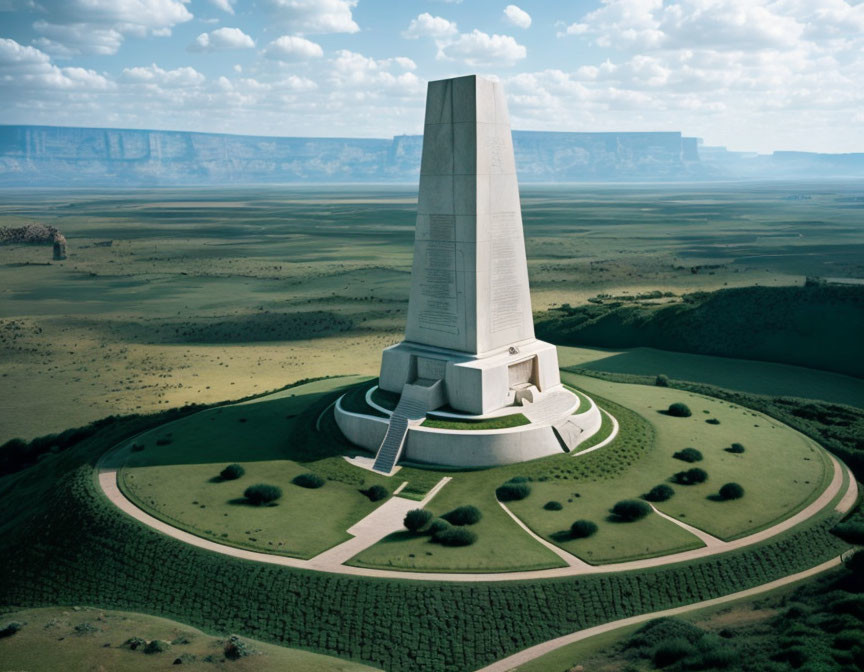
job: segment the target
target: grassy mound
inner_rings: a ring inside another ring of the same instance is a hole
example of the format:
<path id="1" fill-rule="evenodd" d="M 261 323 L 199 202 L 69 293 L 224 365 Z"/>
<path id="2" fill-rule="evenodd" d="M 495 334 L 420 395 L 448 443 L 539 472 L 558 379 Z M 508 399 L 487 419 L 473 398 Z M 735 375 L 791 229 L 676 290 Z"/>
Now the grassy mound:
<path id="1" fill-rule="evenodd" d="M 806 286 L 802 287 L 745 287 L 685 295 L 683 303 L 663 306 L 625 305 L 616 302 L 550 310 L 536 324 L 537 337 L 562 345 L 589 345 L 612 348 L 651 347 L 667 350 L 785 363 L 864 377 L 864 361 L 860 356 L 860 343 L 864 335 L 864 286 Z"/>
<path id="2" fill-rule="evenodd" d="M 123 515 L 102 497 L 93 478 L 93 462 L 110 446 L 140 430 L 141 419 L 116 421 L 71 449 L 0 480 L 0 566 L 4 567 L 4 580 L 0 585 L 0 605 L 24 607 L 77 604 L 148 612 L 213 631 L 240 635 L 367 662 L 393 671 L 473 669 L 524 648 L 572 631 L 642 612 L 667 608 L 759 584 L 807 568 L 841 552 L 847 545 L 828 532 L 833 520 L 822 520 L 763 545 L 721 557 L 642 574 L 619 574 L 530 583 L 417 583 L 321 574 L 230 558 L 195 548 L 160 534 Z M 524 604 L 544 604 L 525 622 Z M 614 599 L 623 593 L 630 596 L 627 600 Z"/>

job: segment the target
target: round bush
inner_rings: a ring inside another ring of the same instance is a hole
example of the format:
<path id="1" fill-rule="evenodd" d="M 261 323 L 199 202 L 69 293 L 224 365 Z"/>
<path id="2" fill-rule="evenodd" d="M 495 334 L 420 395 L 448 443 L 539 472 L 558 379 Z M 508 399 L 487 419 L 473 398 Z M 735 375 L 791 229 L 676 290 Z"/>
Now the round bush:
<path id="1" fill-rule="evenodd" d="M 384 487 L 380 485 L 374 485 L 365 491 L 366 496 L 373 502 L 379 501 L 385 498 L 389 495 L 389 491 Z"/>
<path id="2" fill-rule="evenodd" d="M 730 447 L 725 448 L 725 451 L 731 453 L 736 454 L 745 453 L 745 447 L 741 443 L 737 443 L 732 443 Z"/>
<path id="3" fill-rule="evenodd" d="M 713 425 L 719 425 L 720 423 L 719 419 L 714 418 L 710 418 L 705 420 L 706 423 Z"/>
<path id="4" fill-rule="evenodd" d="M 282 490 L 277 486 L 266 484 L 255 484 L 247 488 L 244 492 L 244 497 L 252 504 L 258 506 L 272 502 L 278 499 L 282 496 Z"/>
<path id="5" fill-rule="evenodd" d="M 434 534 L 434 540 L 439 543 L 445 546 L 467 546 L 473 544 L 477 539 L 476 534 L 462 527 L 452 527 Z"/>
<path id="6" fill-rule="evenodd" d="M 612 515 L 622 521 L 631 522 L 639 520 L 648 515 L 651 511 L 651 507 L 643 501 L 637 500 L 623 500 L 616 503 L 611 510 Z"/>
<path id="7" fill-rule="evenodd" d="M 655 385 L 659 387 L 669 387 L 669 381 L 668 377 L 664 374 L 660 374 L 656 376 Z"/>
<path id="8" fill-rule="evenodd" d="M 744 490 L 742 486 L 737 483 L 732 482 L 724 484 L 720 489 L 719 492 L 720 497 L 725 500 L 732 500 L 741 498 L 744 494 Z"/>
<path id="9" fill-rule="evenodd" d="M 430 523 L 428 529 L 428 533 L 434 537 L 445 530 L 450 529 L 451 525 L 445 520 L 441 518 L 437 518 Z"/>
<path id="10" fill-rule="evenodd" d="M 693 468 L 688 470 L 676 473 L 673 477 L 674 482 L 683 485 L 691 485 L 703 483 L 707 480 L 708 476 L 707 472 L 699 468 Z"/>
<path id="11" fill-rule="evenodd" d="M 571 525 L 570 532 L 570 537 L 576 539 L 589 537 L 597 532 L 598 526 L 593 521 L 585 520 L 577 520 Z"/>
<path id="12" fill-rule="evenodd" d="M 432 518 L 432 514 L 430 511 L 423 509 L 414 509 L 407 512 L 403 522 L 405 528 L 412 532 L 417 532 L 428 524 Z"/>
<path id="13" fill-rule="evenodd" d="M 480 521 L 482 517 L 481 511 L 475 506 L 468 505 L 458 507 L 442 516 L 445 520 L 453 525 L 458 526 L 473 525 Z"/>
<path id="14" fill-rule="evenodd" d="M 504 502 L 521 500 L 530 495 L 531 489 L 527 483 L 515 483 L 509 482 L 499 486 L 496 490 L 496 496 L 498 500 Z"/>
<path id="15" fill-rule="evenodd" d="M 553 500 L 546 503 L 543 508 L 549 511 L 559 511 L 563 509 L 563 505 L 559 502 Z"/>
<path id="16" fill-rule="evenodd" d="M 657 645 L 652 654 L 652 658 L 654 665 L 660 668 L 669 666 L 695 653 L 695 647 L 686 639 L 682 637 L 668 640 Z"/>
<path id="17" fill-rule="evenodd" d="M 224 480 L 237 480 L 245 474 L 245 470 L 240 464 L 232 464 L 225 467 L 220 473 L 220 477 Z"/>
<path id="18" fill-rule="evenodd" d="M 672 497 L 675 493 L 673 488 L 671 486 L 664 484 L 656 485 L 647 493 L 643 495 L 644 499 L 651 502 L 661 502 L 666 501 Z"/>
<path id="19" fill-rule="evenodd" d="M 143 650 L 145 654 L 153 654 L 166 652 L 170 649 L 170 645 L 168 642 L 160 640 L 152 640 L 145 646 Z"/>
<path id="20" fill-rule="evenodd" d="M 692 413 L 688 406 L 685 403 L 677 402 L 670 405 L 667 410 L 667 414 L 674 417 L 690 417 Z"/>
<path id="21" fill-rule="evenodd" d="M 325 485 L 325 479 L 318 475 L 313 473 L 304 473 L 296 476 L 292 479 L 292 483 L 303 488 L 316 489 Z"/>
<path id="22" fill-rule="evenodd" d="M 698 450 L 692 447 L 688 447 L 673 454 L 673 458 L 681 460 L 690 463 L 698 462 L 703 460 L 703 454 Z"/>

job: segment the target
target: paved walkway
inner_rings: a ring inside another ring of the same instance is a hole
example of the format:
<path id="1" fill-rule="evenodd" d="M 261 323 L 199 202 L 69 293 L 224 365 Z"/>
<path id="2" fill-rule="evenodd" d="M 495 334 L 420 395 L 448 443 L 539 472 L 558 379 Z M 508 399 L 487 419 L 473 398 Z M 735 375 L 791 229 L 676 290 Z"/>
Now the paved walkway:
<path id="1" fill-rule="evenodd" d="M 609 436 L 601 442 L 590 448 L 580 451 L 578 449 L 572 452 L 570 456 L 581 456 L 599 449 L 610 443 L 617 435 L 619 431 L 619 424 L 617 420 L 614 416 L 603 409 L 598 407 L 600 412 L 608 416 L 612 423 L 612 430 Z M 592 437 L 587 437 L 586 441 L 590 439 Z"/>
<path id="2" fill-rule="evenodd" d="M 810 569 L 749 589 L 721 597 L 661 611 L 641 615 L 607 623 L 563 636 L 526 649 L 478 670 L 477 672 L 508 672 L 517 670 L 519 666 L 527 663 L 559 648 L 608 632 L 659 618 L 675 616 L 691 611 L 707 608 L 750 597 L 806 579 L 839 566 L 842 562 L 840 556 Z"/>
<path id="3" fill-rule="evenodd" d="M 593 566 L 580 561 L 561 568 L 538 570 L 490 573 L 443 573 L 388 570 L 352 567 L 334 563 L 338 556 L 334 549 L 309 560 L 292 558 L 227 546 L 186 532 L 153 517 L 137 507 L 122 494 L 117 484 L 118 451 L 108 451 L 97 464 L 99 484 L 107 498 L 121 510 L 138 521 L 166 535 L 194 546 L 232 557 L 303 569 L 377 578 L 434 581 L 483 582 L 543 579 L 638 570 L 694 560 L 760 543 L 803 522 L 826 508 L 840 491 L 843 481 L 843 468 L 833 456 L 829 456 L 834 468 L 834 476 L 828 488 L 812 503 L 797 514 L 763 531 L 713 547 L 707 546 L 671 555 L 621 563 Z M 847 467 L 850 482 L 841 502 L 836 508 L 841 513 L 848 511 L 857 499 L 857 482 Z M 433 489 L 422 502 L 411 502 L 411 508 L 421 508 L 437 491 Z M 318 559 L 334 550 L 330 561 L 321 563 Z M 128 451 L 135 437 L 124 444 L 123 451 Z M 444 487 L 440 481 L 436 488 Z M 362 520 L 355 527 L 362 525 Z"/>
<path id="4" fill-rule="evenodd" d="M 653 504 L 649 504 L 656 514 L 665 519 L 670 521 L 698 538 L 704 543 L 706 547 L 717 548 L 723 546 L 726 542 L 709 534 L 698 528 L 689 525 L 678 519 L 668 515 L 656 508 Z"/>

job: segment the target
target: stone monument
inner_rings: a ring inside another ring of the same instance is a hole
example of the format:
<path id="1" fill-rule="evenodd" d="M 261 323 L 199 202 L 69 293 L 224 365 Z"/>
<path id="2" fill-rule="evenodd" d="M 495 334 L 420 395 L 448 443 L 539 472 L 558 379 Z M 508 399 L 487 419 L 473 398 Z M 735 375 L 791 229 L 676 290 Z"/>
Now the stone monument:
<path id="1" fill-rule="evenodd" d="M 409 434 L 409 430 L 420 429 L 427 413 L 475 422 L 521 412 L 532 424 L 555 420 L 560 426 L 554 433 L 554 450 L 570 450 L 585 431 L 569 424 L 579 398 L 561 386 L 555 346 L 535 339 L 520 204 L 508 112 L 501 84 L 474 75 L 432 82 L 428 85 L 412 275 L 405 341 L 384 350 L 379 381 L 380 390 L 399 395 L 399 403 L 391 412 L 387 430 L 376 454 L 375 469 L 390 474 L 408 442 L 409 458 L 414 444 L 430 443 Z M 489 440 L 490 449 L 459 457 L 461 441 L 441 436 L 439 450 L 414 449 L 414 460 L 459 466 L 512 461 L 548 454 L 548 446 L 539 446 L 526 457 L 526 446 L 496 455 Z M 375 440 L 363 440 L 337 404 L 337 421 L 351 441 L 369 447 Z M 514 432 L 510 444 L 519 444 L 530 429 Z M 546 423 L 547 434 L 553 435 L 553 424 Z M 476 440 L 478 430 L 466 430 Z"/>

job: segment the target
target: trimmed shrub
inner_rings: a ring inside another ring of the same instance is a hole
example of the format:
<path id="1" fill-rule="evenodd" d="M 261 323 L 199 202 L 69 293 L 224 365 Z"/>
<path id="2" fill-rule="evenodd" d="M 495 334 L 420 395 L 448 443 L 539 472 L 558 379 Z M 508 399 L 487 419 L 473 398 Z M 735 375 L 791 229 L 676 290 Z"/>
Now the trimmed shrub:
<path id="1" fill-rule="evenodd" d="M 0 630 L 0 639 L 10 637 L 18 633 L 22 629 L 24 624 L 20 622 L 16 621 L 12 621 L 3 626 Z"/>
<path id="2" fill-rule="evenodd" d="M 719 419 L 714 418 L 710 418 L 705 420 L 706 423 L 713 425 L 719 425 L 720 423 Z"/>
<path id="3" fill-rule="evenodd" d="M 832 533 L 851 544 L 860 545 L 864 545 L 864 522 L 860 521 L 846 521 L 839 524 L 832 529 Z"/>
<path id="4" fill-rule="evenodd" d="M 451 527 L 434 534 L 434 540 L 439 543 L 445 546 L 467 546 L 473 544 L 477 539 L 476 534 L 462 527 Z"/>
<path id="5" fill-rule="evenodd" d="M 131 650 L 135 650 L 142 649 L 142 651 L 147 644 L 147 641 L 140 637 L 135 636 L 127 639 L 123 646 L 127 646 Z"/>
<path id="6" fill-rule="evenodd" d="M 702 452 L 692 447 L 688 447 L 673 454 L 673 458 L 690 463 L 698 462 L 703 460 Z"/>
<path id="7" fill-rule="evenodd" d="M 143 650 L 145 654 L 153 654 L 166 652 L 170 649 L 170 645 L 168 642 L 160 640 L 152 640 L 145 646 Z"/>
<path id="8" fill-rule="evenodd" d="M 380 485 L 374 485 L 367 489 L 364 494 L 373 502 L 376 502 L 386 498 L 389 494 L 389 491 L 384 487 Z"/>
<path id="9" fill-rule="evenodd" d="M 220 477 L 224 480 L 237 480 L 245 474 L 245 470 L 240 464 L 232 464 L 225 467 L 220 473 Z"/>
<path id="10" fill-rule="evenodd" d="M 689 417 L 693 414 L 686 404 L 679 402 L 675 402 L 670 405 L 667 410 L 667 414 L 674 417 Z"/>
<path id="11" fill-rule="evenodd" d="M 707 480 L 708 476 L 707 472 L 699 468 L 693 468 L 685 471 L 677 472 L 673 477 L 673 481 L 682 485 L 691 485 L 703 483 Z"/>
<path id="12" fill-rule="evenodd" d="M 696 652 L 695 647 L 686 639 L 682 637 L 668 640 L 659 643 L 652 653 L 652 660 L 654 665 L 660 668 L 667 667 L 682 660 Z"/>
<path id="13" fill-rule="evenodd" d="M 432 514 L 430 511 L 423 509 L 414 509 L 407 512 L 403 522 L 405 528 L 412 532 L 417 532 L 428 524 L 432 518 Z"/>
<path id="14" fill-rule="evenodd" d="M 237 635 L 231 635 L 226 643 L 223 651 L 225 656 L 229 660 L 238 660 L 249 655 L 253 652 L 245 642 L 240 639 Z"/>
<path id="15" fill-rule="evenodd" d="M 441 518 L 437 518 L 430 523 L 427 532 L 434 537 L 445 530 L 450 529 L 451 525 L 445 520 Z"/>
<path id="16" fill-rule="evenodd" d="M 557 501 L 552 500 L 548 502 L 542 507 L 546 510 L 551 511 L 559 511 L 563 509 L 563 505 Z"/>
<path id="17" fill-rule="evenodd" d="M 591 536 L 597 532 L 598 526 L 593 521 L 585 520 L 576 520 L 571 526 L 570 531 L 570 537 L 574 539 L 586 538 Z"/>
<path id="18" fill-rule="evenodd" d="M 735 442 L 731 444 L 732 445 L 724 449 L 727 452 L 735 454 L 745 453 L 745 447 L 740 443 Z"/>
<path id="19" fill-rule="evenodd" d="M 507 483 L 512 484 L 529 483 L 532 479 L 528 477 L 522 476 L 518 476 L 508 479 Z"/>
<path id="20" fill-rule="evenodd" d="M 496 490 L 496 496 L 498 500 L 504 502 L 521 500 L 530 495 L 531 489 L 527 483 L 517 483 L 509 482 L 499 486 Z"/>
<path id="21" fill-rule="evenodd" d="M 744 494 L 744 488 L 737 483 L 732 482 L 724 484 L 720 489 L 719 492 L 720 497 L 725 500 L 729 500 L 740 499 Z"/>
<path id="22" fill-rule="evenodd" d="M 316 474 L 310 472 L 297 475 L 292 480 L 293 484 L 304 488 L 315 489 L 323 487 L 325 483 L 325 479 Z"/>
<path id="23" fill-rule="evenodd" d="M 669 381 L 668 377 L 664 374 L 658 374 L 655 380 L 655 386 L 662 387 L 669 387 Z"/>
<path id="24" fill-rule="evenodd" d="M 651 511 L 651 507 L 643 501 L 637 500 L 623 500 L 616 503 L 610 511 L 614 517 L 625 522 L 633 522 L 641 519 L 648 515 Z"/>
<path id="25" fill-rule="evenodd" d="M 474 506 L 468 505 L 466 506 L 461 506 L 443 515 L 442 518 L 454 526 L 462 526 L 475 524 L 481 520 L 482 514 L 480 510 Z"/>
<path id="26" fill-rule="evenodd" d="M 666 501 L 672 497 L 675 493 L 674 489 L 671 486 L 664 484 L 656 485 L 646 494 L 642 495 L 643 499 L 652 502 L 661 502 Z"/>
<path id="27" fill-rule="evenodd" d="M 244 497 L 252 504 L 258 506 L 273 502 L 282 496 L 282 490 L 277 486 L 266 484 L 255 484 L 247 488 L 244 492 Z"/>

